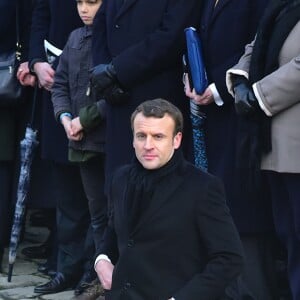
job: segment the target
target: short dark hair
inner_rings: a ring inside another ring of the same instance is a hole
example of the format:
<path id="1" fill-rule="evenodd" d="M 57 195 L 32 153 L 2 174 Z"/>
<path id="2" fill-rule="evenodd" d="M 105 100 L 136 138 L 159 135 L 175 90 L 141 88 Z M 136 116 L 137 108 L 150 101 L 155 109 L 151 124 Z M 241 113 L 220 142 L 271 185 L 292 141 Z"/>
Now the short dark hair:
<path id="1" fill-rule="evenodd" d="M 133 131 L 133 125 L 135 118 L 138 113 L 141 113 L 146 117 L 162 118 L 167 114 L 173 119 L 175 123 L 174 136 L 179 132 L 183 132 L 183 116 L 180 110 L 174 105 L 168 101 L 164 99 L 158 98 L 159 99 L 148 100 L 140 104 L 131 115 L 131 126 Z"/>

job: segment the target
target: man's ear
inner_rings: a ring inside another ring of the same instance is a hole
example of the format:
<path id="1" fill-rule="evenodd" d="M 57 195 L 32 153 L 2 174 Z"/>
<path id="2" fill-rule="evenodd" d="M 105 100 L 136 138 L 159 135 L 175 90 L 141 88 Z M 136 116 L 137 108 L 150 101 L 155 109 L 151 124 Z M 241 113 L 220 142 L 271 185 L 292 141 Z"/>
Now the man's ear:
<path id="1" fill-rule="evenodd" d="M 182 139 L 182 132 L 179 132 L 174 136 L 173 141 L 174 149 L 178 149 L 180 147 Z"/>

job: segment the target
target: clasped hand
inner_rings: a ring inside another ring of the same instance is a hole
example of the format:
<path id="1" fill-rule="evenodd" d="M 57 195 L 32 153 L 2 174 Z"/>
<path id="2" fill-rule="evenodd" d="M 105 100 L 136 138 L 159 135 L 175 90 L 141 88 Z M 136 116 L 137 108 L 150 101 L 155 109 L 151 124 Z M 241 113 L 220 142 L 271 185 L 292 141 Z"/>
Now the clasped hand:
<path id="1" fill-rule="evenodd" d="M 83 127 L 82 126 L 79 117 L 77 117 L 71 120 L 69 117 L 65 116 L 64 118 L 63 116 L 62 123 L 63 125 L 66 133 L 69 140 L 78 141 L 82 140 L 82 139 L 84 135 Z"/>
<path id="2" fill-rule="evenodd" d="M 111 104 L 121 104 L 127 101 L 129 96 L 120 85 L 118 81 L 116 71 L 112 63 L 108 64 L 100 64 L 91 69 L 90 80 L 90 85 L 93 92 L 92 93 L 96 95 L 97 98 L 103 98 Z"/>
<path id="3" fill-rule="evenodd" d="M 234 93 L 235 105 L 235 109 L 238 115 L 244 115 L 244 116 L 253 114 L 257 110 L 258 104 L 258 103 L 252 88 L 250 84 L 246 78 L 241 78 L 241 76 L 237 76 L 233 82 L 234 84 Z"/>

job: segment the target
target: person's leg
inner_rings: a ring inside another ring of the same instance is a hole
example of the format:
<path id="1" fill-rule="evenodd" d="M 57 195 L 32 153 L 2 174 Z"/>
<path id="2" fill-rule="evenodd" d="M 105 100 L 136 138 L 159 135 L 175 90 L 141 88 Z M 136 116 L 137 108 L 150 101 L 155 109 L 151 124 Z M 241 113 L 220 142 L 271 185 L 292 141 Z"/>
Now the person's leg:
<path id="1" fill-rule="evenodd" d="M 275 227 L 278 237 L 286 249 L 287 251 L 287 258 L 289 283 L 293 294 L 294 299 L 298 299 L 295 295 L 296 291 L 293 291 L 292 282 L 294 277 L 293 274 L 297 274 L 297 269 L 298 271 L 300 266 L 299 262 L 299 258 L 296 252 L 300 250 L 299 244 L 299 240 L 296 235 L 295 226 L 295 221 L 294 217 L 295 211 L 293 207 L 293 201 L 291 198 L 288 185 L 290 185 L 287 180 L 287 174 L 283 174 L 275 172 L 268 172 L 268 177 L 272 198 L 272 203 L 274 222 Z M 294 290 L 297 289 L 297 283 L 294 288 Z M 300 194 L 297 199 L 295 200 L 300 200 Z"/>
<path id="2" fill-rule="evenodd" d="M 55 197 L 57 201 L 57 240 L 58 246 L 57 273 L 55 277 L 50 281 L 42 285 L 36 286 L 34 290 L 37 293 L 56 293 L 75 286 L 76 283 L 82 275 L 85 256 L 89 250 L 84 248 L 87 230 L 90 223 L 90 218 L 88 206 L 88 202 L 84 194 L 78 165 L 60 164 L 56 162 L 53 166 Z M 94 257 L 94 247 L 90 251 L 90 257 Z"/>
<path id="3" fill-rule="evenodd" d="M 292 291 L 293 299 L 300 299 L 300 287 L 299 283 L 300 273 L 300 174 L 282 174 L 285 185 L 288 195 L 288 199 L 282 199 L 289 203 L 290 209 L 290 221 L 291 223 L 289 237 L 287 241 L 288 261 L 288 272 L 291 291 Z"/>
<path id="4" fill-rule="evenodd" d="M 107 222 L 107 202 L 106 197 L 104 193 L 104 156 L 100 155 L 93 158 L 86 162 L 80 164 L 80 170 L 83 184 L 86 195 L 88 199 L 90 213 L 94 239 L 96 247 L 100 244 Z"/>
<path id="5" fill-rule="evenodd" d="M 9 240 L 9 236 L 11 227 L 12 216 L 11 207 L 11 202 L 12 180 L 12 170 L 13 166 L 11 162 L 0 162 L 0 270 L 1 270 L 3 254 L 4 252 L 4 248 L 7 244 Z"/>

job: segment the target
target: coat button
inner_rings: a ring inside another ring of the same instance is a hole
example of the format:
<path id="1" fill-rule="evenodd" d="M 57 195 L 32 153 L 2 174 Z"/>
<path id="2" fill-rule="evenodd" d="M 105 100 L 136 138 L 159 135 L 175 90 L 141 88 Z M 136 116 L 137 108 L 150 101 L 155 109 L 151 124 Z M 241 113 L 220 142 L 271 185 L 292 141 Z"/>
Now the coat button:
<path id="1" fill-rule="evenodd" d="M 130 288 L 131 286 L 132 285 L 128 282 L 126 282 L 124 288 L 126 290 Z"/>
<path id="2" fill-rule="evenodd" d="M 131 239 L 129 240 L 128 241 L 128 245 L 127 243 L 128 247 L 133 247 L 134 243 L 135 242 Z"/>
<path id="3" fill-rule="evenodd" d="M 120 25 L 119 24 L 115 24 L 115 28 L 119 29 L 120 27 Z"/>

